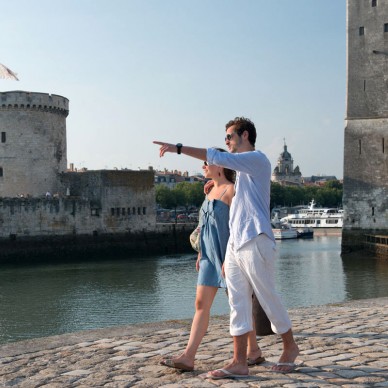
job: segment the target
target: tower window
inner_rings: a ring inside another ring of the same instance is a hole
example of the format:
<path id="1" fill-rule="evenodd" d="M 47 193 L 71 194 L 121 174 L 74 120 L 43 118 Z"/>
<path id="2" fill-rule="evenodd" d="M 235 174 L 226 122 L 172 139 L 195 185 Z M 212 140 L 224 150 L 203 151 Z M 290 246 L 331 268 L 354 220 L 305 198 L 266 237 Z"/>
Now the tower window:
<path id="1" fill-rule="evenodd" d="M 361 145 L 361 139 L 359 139 L 359 154 L 361 154 L 361 148 L 362 150 Z"/>
<path id="2" fill-rule="evenodd" d="M 365 30 L 363 26 L 362 26 L 360 27 L 359 28 L 359 35 L 362 36 L 365 34 Z"/>
<path id="3" fill-rule="evenodd" d="M 3 177 L 3 169 L 4 168 L 0 167 L 0 177 Z"/>
<path id="4" fill-rule="evenodd" d="M 385 23 L 384 26 L 384 32 L 388 32 L 388 23 Z"/>
<path id="5" fill-rule="evenodd" d="M 6 142 L 6 132 L 1 132 L 1 142 L 4 143 Z"/>
<path id="6" fill-rule="evenodd" d="M 385 140 L 386 139 L 382 138 L 382 153 L 385 153 Z"/>
<path id="7" fill-rule="evenodd" d="M 371 5 L 372 7 L 376 7 L 377 3 L 377 0 L 372 0 Z"/>

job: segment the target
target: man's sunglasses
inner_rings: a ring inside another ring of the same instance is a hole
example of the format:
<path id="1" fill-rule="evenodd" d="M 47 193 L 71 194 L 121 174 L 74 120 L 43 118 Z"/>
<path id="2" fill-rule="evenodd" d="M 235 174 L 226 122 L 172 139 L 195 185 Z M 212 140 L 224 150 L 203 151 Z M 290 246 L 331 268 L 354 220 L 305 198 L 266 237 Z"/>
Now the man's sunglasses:
<path id="1" fill-rule="evenodd" d="M 233 135 L 237 132 L 232 132 L 231 134 L 227 134 L 225 137 L 225 141 L 230 141 L 233 137 Z"/>

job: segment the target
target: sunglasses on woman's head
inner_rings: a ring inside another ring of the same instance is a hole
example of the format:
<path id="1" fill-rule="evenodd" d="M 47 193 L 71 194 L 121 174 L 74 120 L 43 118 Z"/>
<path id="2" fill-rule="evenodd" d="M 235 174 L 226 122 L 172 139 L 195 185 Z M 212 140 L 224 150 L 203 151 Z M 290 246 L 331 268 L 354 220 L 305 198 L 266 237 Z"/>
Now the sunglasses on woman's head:
<path id="1" fill-rule="evenodd" d="M 206 161 L 204 161 L 204 166 L 209 166 L 208 162 Z"/>

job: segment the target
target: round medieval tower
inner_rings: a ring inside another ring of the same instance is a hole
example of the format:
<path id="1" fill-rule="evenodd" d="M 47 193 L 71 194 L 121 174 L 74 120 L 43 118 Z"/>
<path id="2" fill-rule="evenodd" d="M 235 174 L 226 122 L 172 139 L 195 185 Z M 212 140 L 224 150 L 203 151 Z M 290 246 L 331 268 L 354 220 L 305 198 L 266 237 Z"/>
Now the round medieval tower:
<path id="1" fill-rule="evenodd" d="M 0 197 L 16 197 L 21 195 L 42 196 L 47 192 L 56 193 L 59 189 L 59 183 L 58 174 L 65 171 L 67 167 L 66 142 L 66 118 L 69 112 L 68 108 L 69 102 L 67 98 L 57 95 L 20 91 L 10 91 L 8 92 L 0 92 Z"/>

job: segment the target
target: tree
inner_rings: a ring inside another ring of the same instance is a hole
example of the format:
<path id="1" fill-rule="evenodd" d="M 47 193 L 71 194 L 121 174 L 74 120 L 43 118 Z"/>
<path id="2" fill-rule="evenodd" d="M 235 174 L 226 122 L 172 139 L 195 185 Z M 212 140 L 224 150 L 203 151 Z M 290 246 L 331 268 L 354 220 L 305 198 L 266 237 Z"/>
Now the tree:
<path id="1" fill-rule="evenodd" d="M 173 195 L 170 189 L 166 186 L 162 184 L 158 185 L 156 185 L 155 190 L 155 195 L 156 203 L 163 208 L 171 209 L 174 205 L 174 200 Z"/>

